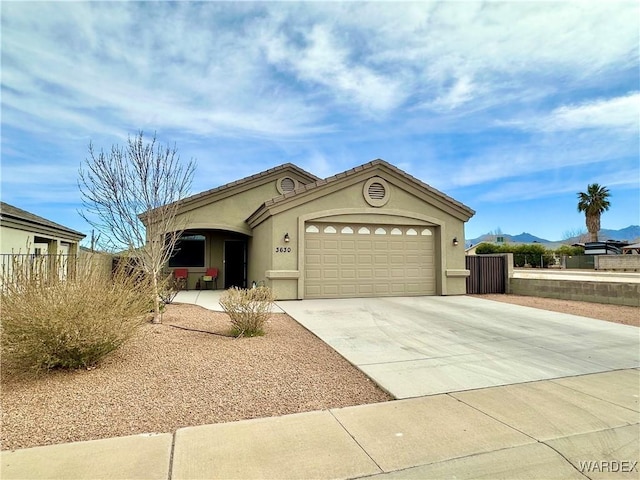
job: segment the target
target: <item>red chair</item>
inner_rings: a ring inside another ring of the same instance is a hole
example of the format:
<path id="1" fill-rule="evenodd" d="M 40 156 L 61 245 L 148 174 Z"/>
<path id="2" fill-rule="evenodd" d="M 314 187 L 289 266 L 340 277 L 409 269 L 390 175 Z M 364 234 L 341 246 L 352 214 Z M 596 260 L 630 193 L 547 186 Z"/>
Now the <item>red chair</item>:
<path id="1" fill-rule="evenodd" d="M 176 268 L 173 273 L 174 274 L 174 278 L 180 290 L 184 289 L 187 290 L 188 282 L 188 269 L 184 268 Z"/>
<path id="2" fill-rule="evenodd" d="M 218 268 L 208 268 L 205 273 L 206 274 L 202 277 L 202 281 L 206 284 L 208 282 L 213 282 L 215 286 L 216 291 L 217 289 Z"/>

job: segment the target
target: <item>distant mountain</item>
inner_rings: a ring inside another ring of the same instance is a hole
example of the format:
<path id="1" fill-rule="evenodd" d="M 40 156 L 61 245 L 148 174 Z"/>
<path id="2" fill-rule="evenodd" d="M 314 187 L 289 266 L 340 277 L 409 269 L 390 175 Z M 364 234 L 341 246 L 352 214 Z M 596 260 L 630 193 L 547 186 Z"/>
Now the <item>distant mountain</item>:
<path id="1" fill-rule="evenodd" d="M 615 240 L 625 240 L 630 241 L 637 240 L 640 236 L 640 225 L 633 225 L 623 229 L 617 230 L 612 230 L 604 229 L 600 231 L 599 235 L 599 239 L 606 240 L 610 239 Z"/>
<path id="2" fill-rule="evenodd" d="M 548 243 L 549 241 L 525 232 L 514 236 L 510 236 L 511 241 L 515 242 L 524 243 L 535 243 L 533 242 L 542 243 Z"/>
<path id="3" fill-rule="evenodd" d="M 580 237 L 575 237 L 563 240 L 550 241 L 525 232 L 518 235 L 502 234 L 497 235 L 492 233 L 488 233 L 476 238 L 466 240 L 466 245 L 475 245 L 484 241 L 489 242 L 495 242 L 497 236 L 504 237 L 504 242 L 525 243 L 560 244 L 569 244 L 585 241 Z M 603 229 L 599 231 L 599 240 L 625 240 L 634 243 L 640 241 L 640 225 L 632 225 L 619 230 Z"/>
<path id="4" fill-rule="evenodd" d="M 599 241 L 614 240 L 627 241 L 631 243 L 636 243 L 640 242 L 640 226 L 636 225 L 632 225 L 619 230 L 601 229 L 598 235 Z M 580 243 L 585 241 L 585 239 L 581 237 L 573 237 L 562 241 L 565 243 Z M 586 241 L 589 241 L 589 234 L 585 232 Z"/>
<path id="5" fill-rule="evenodd" d="M 495 242 L 497 237 L 503 237 L 505 242 L 526 243 L 550 243 L 550 241 L 533 235 L 525 232 L 517 235 L 503 234 L 497 234 L 488 233 L 474 239 L 467 239 L 467 245 L 471 244 L 475 245 L 482 242 Z"/>

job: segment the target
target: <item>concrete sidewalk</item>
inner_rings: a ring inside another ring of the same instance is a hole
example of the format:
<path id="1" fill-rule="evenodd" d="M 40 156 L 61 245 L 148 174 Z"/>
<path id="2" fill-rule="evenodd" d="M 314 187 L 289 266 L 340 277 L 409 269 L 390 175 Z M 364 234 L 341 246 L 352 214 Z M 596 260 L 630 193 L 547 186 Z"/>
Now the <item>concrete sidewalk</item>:
<path id="1" fill-rule="evenodd" d="M 271 479 L 377 478 L 381 479 L 478 478 L 638 478 L 640 424 L 639 392 L 640 372 L 637 368 L 616 371 L 359 406 L 221 424 L 183 428 L 174 433 L 151 434 L 1 452 L 1 478 L 6 479 L 217 479 Z"/>
<path id="2" fill-rule="evenodd" d="M 184 291 L 179 291 L 173 301 L 173 303 L 179 303 L 194 304 L 213 311 L 223 312 L 223 310 L 219 303 L 221 297 L 225 290 L 182 290 Z M 274 304 L 272 309 L 272 313 L 285 313 L 278 305 Z"/>

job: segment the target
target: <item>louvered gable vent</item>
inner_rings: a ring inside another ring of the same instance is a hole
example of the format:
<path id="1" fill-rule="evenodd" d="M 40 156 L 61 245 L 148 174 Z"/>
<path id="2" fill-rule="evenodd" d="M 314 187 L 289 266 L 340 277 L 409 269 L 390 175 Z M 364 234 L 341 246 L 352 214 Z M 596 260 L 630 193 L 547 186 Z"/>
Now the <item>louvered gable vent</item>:
<path id="1" fill-rule="evenodd" d="M 381 183 L 375 182 L 369 186 L 368 193 L 370 198 L 374 200 L 382 200 L 385 196 L 386 193 L 385 188 Z"/>
<path id="2" fill-rule="evenodd" d="M 293 191 L 295 188 L 295 184 L 294 180 L 288 177 L 282 179 L 281 186 L 282 189 L 285 193 Z"/>

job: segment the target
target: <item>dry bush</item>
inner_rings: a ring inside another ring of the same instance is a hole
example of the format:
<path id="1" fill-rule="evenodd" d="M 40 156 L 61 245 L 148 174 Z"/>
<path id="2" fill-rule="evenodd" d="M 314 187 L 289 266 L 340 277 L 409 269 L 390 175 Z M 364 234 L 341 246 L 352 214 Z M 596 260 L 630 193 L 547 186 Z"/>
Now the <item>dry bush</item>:
<path id="1" fill-rule="evenodd" d="M 175 298 L 180 290 L 180 286 L 179 281 L 174 278 L 173 273 L 169 272 L 170 273 L 163 272 L 159 277 L 159 285 L 158 289 L 161 302 L 161 309 L 164 309 L 164 305 L 172 304 Z"/>
<path id="2" fill-rule="evenodd" d="M 232 334 L 237 337 L 244 336 L 249 337 L 264 335 L 264 326 L 270 316 L 274 300 L 271 290 L 267 287 L 260 287 L 249 289 L 240 289 L 235 287 L 226 291 L 222 296 L 219 302 L 225 312 L 229 315 L 232 325 Z"/>
<path id="3" fill-rule="evenodd" d="M 11 278 L 2 278 L 3 289 L 0 293 L 1 320 L 0 331 L 3 367 L 15 372 L 37 373 L 57 368 L 73 369 L 90 367 L 128 340 L 149 314 L 151 291 L 148 282 L 129 276 L 123 271 L 117 271 L 110 277 L 93 272 L 89 265 L 62 279 L 45 275 L 25 274 L 26 269 L 20 268 L 15 269 Z"/>

